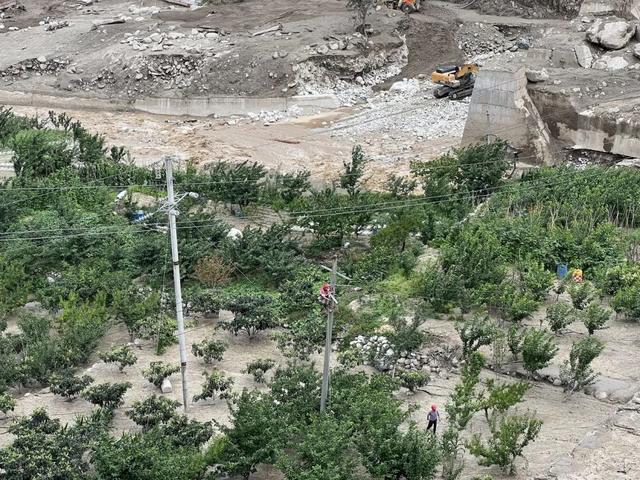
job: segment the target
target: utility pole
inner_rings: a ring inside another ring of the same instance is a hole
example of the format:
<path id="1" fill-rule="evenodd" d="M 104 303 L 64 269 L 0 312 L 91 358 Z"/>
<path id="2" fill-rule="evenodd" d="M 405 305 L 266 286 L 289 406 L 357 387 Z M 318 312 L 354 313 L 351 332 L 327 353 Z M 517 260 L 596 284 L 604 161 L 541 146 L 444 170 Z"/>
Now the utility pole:
<path id="1" fill-rule="evenodd" d="M 176 220 L 178 213 L 175 207 L 175 202 L 173 186 L 173 180 L 172 157 L 168 156 L 165 159 L 165 166 L 167 185 L 167 207 L 169 223 L 169 229 L 171 245 L 176 311 L 176 316 L 178 332 L 179 348 L 182 383 L 183 406 L 186 413 L 188 406 L 188 398 L 186 372 L 187 368 L 187 360 L 182 303 L 181 284 L 177 237 Z"/>
<path id="2" fill-rule="evenodd" d="M 330 365 L 332 342 L 332 334 L 334 318 L 334 312 L 337 305 L 337 301 L 335 297 L 336 287 L 337 263 L 337 256 L 334 256 L 331 272 L 330 285 L 330 291 L 327 306 L 327 317 L 326 334 L 322 383 L 320 410 L 322 413 L 325 410 L 328 396 L 329 387 Z"/>

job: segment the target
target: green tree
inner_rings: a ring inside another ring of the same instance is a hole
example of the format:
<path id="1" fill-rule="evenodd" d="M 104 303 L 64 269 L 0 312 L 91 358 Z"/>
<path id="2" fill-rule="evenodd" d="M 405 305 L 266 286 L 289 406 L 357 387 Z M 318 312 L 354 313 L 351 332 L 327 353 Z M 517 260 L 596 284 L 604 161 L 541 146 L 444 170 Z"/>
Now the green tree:
<path id="1" fill-rule="evenodd" d="M 119 372 L 121 372 L 128 366 L 134 365 L 137 361 L 137 357 L 130 346 L 126 345 L 122 346 L 115 346 L 110 351 L 98 353 L 98 356 L 104 363 L 118 363 Z"/>
<path id="2" fill-rule="evenodd" d="M 142 371 L 143 377 L 158 388 L 161 388 L 163 381 L 170 376 L 180 371 L 180 365 L 175 365 L 160 361 L 155 361 L 150 363 L 149 367 Z"/>
<path id="3" fill-rule="evenodd" d="M 546 308 L 546 317 L 551 331 L 557 334 L 562 332 L 567 327 L 575 320 L 574 313 L 574 308 L 569 304 L 562 302 L 557 302 Z"/>
<path id="4" fill-rule="evenodd" d="M 125 413 L 129 418 L 145 430 L 151 429 L 168 422 L 177 415 L 176 408 L 180 406 L 179 402 L 155 395 L 152 395 L 144 400 L 134 402 L 130 410 Z"/>
<path id="5" fill-rule="evenodd" d="M 231 389 L 234 383 L 233 378 L 227 377 L 222 373 L 215 370 L 209 373 L 203 372 L 205 379 L 203 384 L 201 393 L 194 395 L 193 400 L 195 402 L 202 400 L 218 398 L 223 399 L 230 398 L 232 392 Z"/>
<path id="6" fill-rule="evenodd" d="M 484 357 L 478 352 L 474 352 L 467 357 L 465 364 L 462 370 L 460 382 L 454 388 L 454 390 L 446 406 L 446 410 L 451 424 L 456 430 L 460 431 L 464 430 L 473 416 L 481 407 L 476 389 L 480 379 L 480 373 L 485 363 Z"/>
<path id="7" fill-rule="evenodd" d="M 543 301 L 545 298 L 548 291 L 552 288 L 554 280 L 554 275 L 545 269 L 542 263 L 533 261 L 529 261 L 520 266 L 522 283 L 525 290 L 531 293 L 533 297 L 536 301 Z"/>
<path id="8" fill-rule="evenodd" d="M 574 308 L 578 310 L 582 310 L 590 303 L 594 300 L 596 292 L 593 286 L 590 282 L 585 282 L 579 283 L 574 283 L 570 284 L 568 288 L 568 292 L 571 298 L 572 302 Z"/>
<path id="9" fill-rule="evenodd" d="M 207 338 L 198 343 L 192 345 L 192 352 L 194 356 L 202 358 L 206 364 L 210 364 L 215 360 L 222 361 L 227 346 L 224 342 L 211 338 Z"/>
<path id="10" fill-rule="evenodd" d="M 531 328 L 526 330 L 523 338 L 522 349 L 522 355 L 524 368 L 532 374 L 538 370 L 547 366 L 559 350 L 553 339 L 553 335 L 543 329 Z"/>
<path id="11" fill-rule="evenodd" d="M 273 299 L 265 295 L 240 295 L 229 299 L 225 304 L 225 308 L 231 311 L 234 315 L 233 319 L 229 321 L 224 321 L 219 323 L 220 328 L 231 331 L 235 335 L 244 330 L 250 338 L 260 331 L 277 326 L 277 322 Z"/>
<path id="12" fill-rule="evenodd" d="M 350 197 L 353 197 L 359 194 L 362 184 L 362 178 L 364 175 L 364 167 L 368 161 L 360 145 L 355 145 L 352 149 L 350 162 L 343 162 L 344 172 L 340 177 L 340 186 L 345 189 Z M 370 0 L 368 4 L 372 4 Z"/>
<path id="13" fill-rule="evenodd" d="M 435 478 L 437 468 L 441 460 L 441 451 L 437 440 L 434 435 L 429 435 L 422 431 L 412 422 L 407 431 L 403 433 L 399 431 L 392 440 L 394 447 L 391 448 L 392 452 L 388 461 L 390 465 L 390 475 L 385 478 L 405 478 L 408 480 L 429 480 Z"/>
<path id="14" fill-rule="evenodd" d="M 88 401 L 100 407 L 108 409 L 114 409 L 120 407 L 124 402 L 123 398 L 125 393 L 132 385 L 128 381 L 123 383 L 105 383 L 93 386 L 82 392 L 82 397 Z"/>
<path id="15" fill-rule="evenodd" d="M 242 373 L 247 373 L 253 375 L 255 383 L 265 383 L 265 374 L 276 365 L 275 361 L 271 359 L 257 359 L 248 363 Z"/>
<path id="16" fill-rule="evenodd" d="M 495 324 L 488 315 L 476 314 L 474 316 L 466 319 L 462 319 L 456 322 L 455 328 L 459 335 L 463 345 L 463 355 L 465 358 L 483 346 L 490 345 L 494 337 L 496 329 Z"/>
<path id="17" fill-rule="evenodd" d="M 62 396 L 70 400 L 76 397 L 95 380 L 89 375 L 84 375 L 80 377 L 75 376 L 72 370 L 67 369 L 61 372 L 55 373 L 50 377 L 50 389 L 52 393 Z"/>
<path id="18" fill-rule="evenodd" d="M 473 435 L 468 445 L 470 453 L 477 457 L 479 465 L 497 465 L 510 474 L 515 474 L 515 461 L 518 457 L 523 456 L 523 449 L 530 443 L 535 440 L 539 433 L 543 422 L 531 414 L 520 414 L 516 415 L 494 417 L 489 423 L 491 434 L 487 444 L 484 444 L 478 434 Z"/>
<path id="19" fill-rule="evenodd" d="M 503 414 L 511 407 L 521 402 L 525 393 L 530 389 L 530 384 L 523 382 L 516 382 L 511 384 L 505 383 L 496 383 L 494 379 L 487 379 L 484 383 L 485 390 L 479 395 L 481 408 L 484 410 L 485 416 L 488 422 L 497 414 Z"/>
<path id="20" fill-rule="evenodd" d="M 412 194 L 415 190 L 417 186 L 417 180 L 402 176 L 398 176 L 393 173 L 387 177 L 385 184 L 385 189 L 394 197 L 407 197 Z"/>
<path id="21" fill-rule="evenodd" d="M 509 349 L 512 354 L 514 360 L 516 360 L 519 354 L 522 352 L 524 335 L 524 330 L 520 328 L 516 325 L 511 325 L 507 332 L 507 344 Z"/>
<path id="22" fill-rule="evenodd" d="M 428 384 L 430 380 L 430 376 L 427 372 L 417 371 L 414 372 L 410 371 L 406 371 L 400 373 L 398 377 L 403 387 L 407 388 L 410 392 L 415 393 L 417 389 L 424 386 Z"/>
<path id="23" fill-rule="evenodd" d="M 67 137 L 63 132 L 51 130 L 32 129 L 34 130 L 23 130 L 15 134 L 9 142 L 9 147 L 13 152 L 13 163 L 16 176 L 35 177 L 44 177 L 71 165 L 74 159 L 75 151 L 70 145 Z"/>
<path id="24" fill-rule="evenodd" d="M 0 411 L 4 414 L 10 411 L 13 411 L 16 405 L 15 399 L 7 392 L 2 392 L 4 393 L 0 393 Z"/>
<path id="25" fill-rule="evenodd" d="M 194 447 L 200 447 L 210 439 L 213 434 L 213 428 L 211 422 L 200 422 L 194 419 L 190 419 L 185 415 L 174 415 L 164 424 L 160 427 L 159 431 L 164 435 L 170 437 L 173 443 L 178 446 L 185 447 L 191 446 Z"/>
<path id="26" fill-rule="evenodd" d="M 265 176 L 266 171 L 264 166 L 258 164 L 257 162 L 251 163 L 248 160 L 237 164 L 233 164 L 225 162 L 219 162 L 209 167 L 209 174 L 211 181 L 209 191 L 213 198 L 227 203 L 231 207 L 238 205 L 242 211 L 245 208 L 251 203 L 257 201 L 259 197 L 260 188 L 259 183 Z"/>
<path id="27" fill-rule="evenodd" d="M 593 335 L 596 331 L 604 328 L 611 315 L 611 311 L 592 301 L 581 313 L 583 322 L 588 331 L 589 335 Z"/>
<path id="28" fill-rule="evenodd" d="M 560 379 L 564 386 L 565 391 L 572 393 L 585 387 L 592 384 L 595 380 L 597 375 L 590 366 L 593 360 L 601 353 L 604 348 L 604 343 L 596 337 L 591 336 L 573 343 L 568 361 L 563 362 L 560 368 Z"/>

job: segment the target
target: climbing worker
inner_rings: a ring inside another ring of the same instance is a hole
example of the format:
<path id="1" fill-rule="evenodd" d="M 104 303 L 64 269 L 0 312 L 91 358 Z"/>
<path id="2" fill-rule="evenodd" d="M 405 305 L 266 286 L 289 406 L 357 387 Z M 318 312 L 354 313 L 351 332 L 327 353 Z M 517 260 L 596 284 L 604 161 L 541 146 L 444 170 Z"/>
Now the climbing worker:
<path id="1" fill-rule="evenodd" d="M 435 404 L 433 404 L 432 406 L 431 404 L 431 409 L 427 415 L 428 424 L 427 429 L 428 432 L 432 427 L 433 429 L 434 436 L 436 433 L 437 422 L 440 417 L 439 413 Z"/>

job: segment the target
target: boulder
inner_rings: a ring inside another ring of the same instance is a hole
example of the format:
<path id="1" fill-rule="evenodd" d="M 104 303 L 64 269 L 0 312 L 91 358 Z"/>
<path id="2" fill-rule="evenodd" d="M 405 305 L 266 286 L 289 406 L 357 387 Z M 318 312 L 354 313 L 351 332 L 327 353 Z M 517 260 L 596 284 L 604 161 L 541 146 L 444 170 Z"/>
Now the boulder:
<path id="1" fill-rule="evenodd" d="M 578 64 L 584 68 L 591 68 L 593 61 L 593 56 L 589 47 L 585 45 L 578 45 L 574 47 L 574 49 Z"/>
<path id="2" fill-rule="evenodd" d="M 227 234 L 226 237 L 232 239 L 238 239 L 243 237 L 242 231 L 236 228 L 231 228 Z"/>
<path id="3" fill-rule="evenodd" d="M 633 53 L 635 57 L 640 58 L 640 44 L 636 44 L 633 49 Z"/>
<path id="4" fill-rule="evenodd" d="M 540 69 L 527 69 L 525 73 L 526 77 L 529 82 L 542 82 L 548 80 L 549 76 L 545 68 Z"/>
<path id="5" fill-rule="evenodd" d="M 161 391 L 163 394 L 172 393 L 172 385 L 168 378 L 165 378 L 162 383 L 161 387 Z"/>
<path id="6" fill-rule="evenodd" d="M 636 24 L 624 21 L 614 21 L 604 22 L 598 19 L 587 32 L 585 37 L 592 43 L 597 44 L 606 49 L 615 50 L 624 48 L 636 33 Z"/>
<path id="7" fill-rule="evenodd" d="M 592 68 L 602 70 L 607 70 L 611 71 L 622 70 L 628 66 L 628 62 L 622 57 L 610 57 L 605 55 L 599 59 L 594 62 Z"/>

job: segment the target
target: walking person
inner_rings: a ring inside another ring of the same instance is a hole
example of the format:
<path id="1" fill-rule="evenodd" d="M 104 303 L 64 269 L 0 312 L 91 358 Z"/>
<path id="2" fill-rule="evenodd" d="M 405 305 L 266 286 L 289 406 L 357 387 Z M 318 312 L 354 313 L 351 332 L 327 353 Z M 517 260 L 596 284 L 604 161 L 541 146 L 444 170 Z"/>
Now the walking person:
<path id="1" fill-rule="evenodd" d="M 436 432 L 437 423 L 440 417 L 439 413 L 435 404 L 433 404 L 432 406 L 431 404 L 431 409 L 427 415 L 428 424 L 427 429 L 428 432 L 431 428 L 433 428 L 433 432 L 435 436 Z"/>

